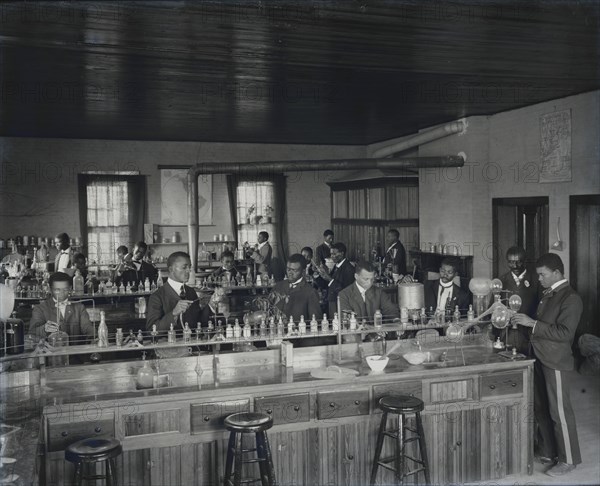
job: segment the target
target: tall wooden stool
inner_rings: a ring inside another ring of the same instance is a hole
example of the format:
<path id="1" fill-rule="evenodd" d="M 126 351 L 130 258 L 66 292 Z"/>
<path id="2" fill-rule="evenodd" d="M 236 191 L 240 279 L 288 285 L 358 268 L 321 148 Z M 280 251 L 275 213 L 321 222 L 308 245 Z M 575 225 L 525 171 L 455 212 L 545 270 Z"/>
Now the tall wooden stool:
<path id="1" fill-rule="evenodd" d="M 107 486 L 117 486 L 118 481 L 116 471 L 115 458 L 122 453 L 122 447 L 119 441 L 113 438 L 104 438 L 98 437 L 94 438 L 83 439 L 68 446 L 65 452 L 65 460 L 75 464 L 75 473 L 74 482 L 78 485 L 82 485 L 84 480 L 94 480 L 95 485 L 97 479 L 105 479 Z M 95 474 L 90 472 L 97 462 L 105 462 L 105 474 Z"/>
<path id="2" fill-rule="evenodd" d="M 378 434 L 370 482 L 371 486 L 375 484 L 376 477 L 379 465 L 394 472 L 397 483 L 402 485 L 405 477 L 415 475 L 415 484 L 418 484 L 418 474 L 423 470 L 426 484 L 430 484 L 430 474 L 423 428 L 420 413 L 424 408 L 424 402 L 418 398 L 407 396 L 384 396 L 379 401 L 379 406 L 383 413 Z M 395 439 L 395 456 L 380 458 L 385 436 Z M 405 444 L 417 440 L 420 453 L 420 459 L 414 458 L 405 454 Z M 398 414 L 398 430 L 386 430 L 388 414 Z M 405 418 L 406 414 L 415 414 L 416 430 L 405 425 Z M 416 469 L 407 471 L 407 459 L 419 465 Z M 412 432 L 411 438 L 406 436 L 405 431 Z"/>
<path id="3" fill-rule="evenodd" d="M 239 486 L 242 482 L 241 476 L 243 464 L 250 463 L 258 463 L 260 472 L 260 480 L 263 486 L 272 486 L 276 484 L 272 457 L 266 432 L 273 424 L 273 418 L 265 413 L 243 412 L 230 415 L 224 421 L 226 427 L 230 432 L 227 454 L 224 482 L 225 486 Z M 249 433 L 255 433 L 256 448 L 244 449 L 242 445 L 243 435 Z M 243 459 L 243 454 L 256 451 L 256 458 Z M 254 480 L 243 480 L 245 484 Z"/>

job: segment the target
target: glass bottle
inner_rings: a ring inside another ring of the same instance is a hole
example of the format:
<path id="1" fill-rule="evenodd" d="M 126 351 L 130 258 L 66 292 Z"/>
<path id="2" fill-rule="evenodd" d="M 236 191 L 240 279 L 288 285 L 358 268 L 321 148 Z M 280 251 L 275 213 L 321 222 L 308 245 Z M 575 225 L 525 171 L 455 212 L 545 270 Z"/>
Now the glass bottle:
<path id="1" fill-rule="evenodd" d="M 298 330 L 300 335 L 305 335 L 307 329 L 305 320 L 303 315 L 301 315 L 300 320 L 298 326 Z"/>
<path id="2" fill-rule="evenodd" d="M 383 325 L 383 317 L 381 312 L 379 308 L 375 311 L 374 318 L 374 328 L 377 329 L 381 329 Z"/>
<path id="3" fill-rule="evenodd" d="M 101 310 L 100 315 L 100 323 L 98 329 L 98 347 L 108 347 L 108 330 L 105 319 L 105 312 Z"/>
<path id="4" fill-rule="evenodd" d="M 168 343 L 175 343 L 176 339 L 176 334 L 174 329 L 174 325 L 172 322 L 168 331 Z"/>
<path id="5" fill-rule="evenodd" d="M 329 332 L 329 322 L 327 318 L 327 314 L 324 314 L 321 323 L 321 328 L 322 332 Z"/>
<path id="6" fill-rule="evenodd" d="M 318 322 L 314 313 L 310 322 L 310 333 L 313 334 L 318 334 Z"/>
<path id="7" fill-rule="evenodd" d="M 184 342 L 186 343 L 190 343 L 191 342 L 191 338 L 192 332 L 187 322 L 185 322 L 183 333 Z"/>

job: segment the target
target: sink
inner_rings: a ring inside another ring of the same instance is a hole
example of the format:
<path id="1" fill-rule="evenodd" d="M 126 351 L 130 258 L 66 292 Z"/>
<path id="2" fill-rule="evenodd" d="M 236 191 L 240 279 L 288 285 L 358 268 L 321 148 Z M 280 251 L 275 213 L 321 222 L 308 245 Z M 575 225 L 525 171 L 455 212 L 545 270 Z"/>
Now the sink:
<path id="1" fill-rule="evenodd" d="M 402 357 L 412 365 L 440 364 L 445 361 L 445 353 L 436 351 L 417 351 L 404 354 Z"/>

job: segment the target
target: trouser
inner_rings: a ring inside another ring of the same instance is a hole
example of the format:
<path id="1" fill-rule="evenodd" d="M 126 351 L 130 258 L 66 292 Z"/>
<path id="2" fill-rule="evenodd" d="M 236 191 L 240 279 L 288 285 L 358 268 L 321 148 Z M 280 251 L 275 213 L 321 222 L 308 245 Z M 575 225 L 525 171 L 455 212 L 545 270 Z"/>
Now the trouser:
<path id="1" fill-rule="evenodd" d="M 538 360 L 534 366 L 535 373 L 534 386 L 534 408 L 537 427 L 538 451 L 539 455 L 551 458 L 557 457 L 560 462 L 571 464 L 581 464 L 581 459 L 575 419 L 570 400 L 569 389 L 569 372 L 551 369 L 545 366 Z"/>

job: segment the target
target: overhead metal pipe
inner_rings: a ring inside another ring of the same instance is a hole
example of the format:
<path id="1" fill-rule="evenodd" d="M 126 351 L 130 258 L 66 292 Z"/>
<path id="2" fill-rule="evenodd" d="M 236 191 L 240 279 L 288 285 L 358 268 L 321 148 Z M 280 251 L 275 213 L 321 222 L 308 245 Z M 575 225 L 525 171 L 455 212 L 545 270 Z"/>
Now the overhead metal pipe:
<path id="1" fill-rule="evenodd" d="M 313 160 L 297 160 L 264 162 L 266 161 L 241 163 L 237 162 L 227 163 L 222 162 L 197 164 L 189 169 L 188 176 L 188 242 L 193 270 L 197 270 L 198 242 L 198 177 L 202 175 L 217 174 L 264 175 L 272 175 L 284 172 L 315 171 L 326 170 L 396 169 L 430 168 L 439 167 L 463 167 L 464 159 L 460 156 L 438 156 L 431 157 L 390 158 L 380 159 L 371 158 L 357 159 Z"/>

